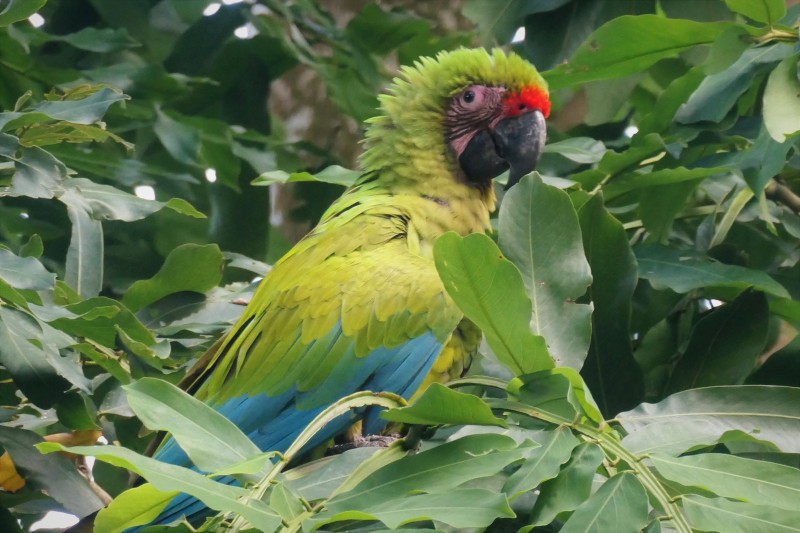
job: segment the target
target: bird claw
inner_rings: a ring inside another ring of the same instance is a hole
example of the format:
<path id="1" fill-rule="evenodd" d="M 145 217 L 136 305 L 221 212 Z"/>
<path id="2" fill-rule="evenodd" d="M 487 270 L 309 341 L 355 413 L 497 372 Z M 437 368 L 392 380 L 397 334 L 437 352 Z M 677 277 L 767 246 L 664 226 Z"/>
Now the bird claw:
<path id="1" fill-rule="evenodd" d="M 369 447 L 388 447 L 397 440 L 402 437 L 396 433 L 391 435 L 378 435 L 356 436 L 353 441 L 333 445 L 328 451 L 328 455 L 333 455 L 340 454 L 353 449 Z"/>

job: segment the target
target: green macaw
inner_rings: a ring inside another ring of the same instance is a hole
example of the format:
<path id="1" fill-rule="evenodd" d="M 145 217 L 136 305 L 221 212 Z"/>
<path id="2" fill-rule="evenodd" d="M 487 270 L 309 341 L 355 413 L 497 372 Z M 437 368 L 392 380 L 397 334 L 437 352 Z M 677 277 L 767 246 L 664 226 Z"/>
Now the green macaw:
<path id="1" fill-rule="evenodd" d="M 318 225 L 275 264 L 230 332 L 210 351 L 193 373 L 188 391 L 229 418 L 263 450 L 285 450 L 312 419 L 333 402 L 358 390 L 389 391 L 408 398 L 434 381 L 444 381 L 462 375 L 476 351 L 482 334 L 465 318 L 445 291 L 431 258 L 435 239 L 450 230 L 463 235 L 488 230 L 496 199 L 492 179 L 509 168 L 509 187 L 535 167 L 545 140 L 545 122 L 550 106 L 546 84 L 534 67 L 518 56 L 497 50 L 461 49 L 421 60 L 404 69 L 380 101 L 380 115 L 368 121 L 360 178 L 326 211 Z M 308 447 L 315 446 L 345 431 L 360 418 L 366 435 L 378 432 L 384 424 L 375 409 L 340 417 L 329 424 Z M 154 523 L 166 523 L 183 515 L 196 520 L 208 512 L 202 503 L 184 494 L 175 497 Z M 189 466 L 189 459 L 173 439 L 168 439 L 154 455 L 162 461 Z"/>

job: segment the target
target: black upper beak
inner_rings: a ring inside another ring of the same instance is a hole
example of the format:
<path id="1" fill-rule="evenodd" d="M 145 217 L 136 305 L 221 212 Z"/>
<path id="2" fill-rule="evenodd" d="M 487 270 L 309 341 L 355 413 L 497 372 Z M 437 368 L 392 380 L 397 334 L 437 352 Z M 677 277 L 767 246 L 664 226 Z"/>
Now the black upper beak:
<path id="1" fill-rule="evenodd" d="M 546 132 L 544 117 L 540 111 L 536 110 L 513 117 L 504 118 L 492 129 L 482 130 L 472 138 L 459 158 L 460 166 L 470 180 L 477 183 L 486 183 L 506 170 L 510 169 L 506 190 L 518 182 L 522 177 L 535 169 L 545 142 Z"/>
<path id="2" fill-rule="evenodd" d="M 501 120 L 491 133 L 496 146 L 498 156 L 505 160 L 511 168 L 505 190 L 507 190 L 518 182 L 521 178 L 535 169 L 538 163 L 546 139 L 546 127 L 543 115 L 540 111 L 536 110 L 515 117 L 511 117 Z"/>

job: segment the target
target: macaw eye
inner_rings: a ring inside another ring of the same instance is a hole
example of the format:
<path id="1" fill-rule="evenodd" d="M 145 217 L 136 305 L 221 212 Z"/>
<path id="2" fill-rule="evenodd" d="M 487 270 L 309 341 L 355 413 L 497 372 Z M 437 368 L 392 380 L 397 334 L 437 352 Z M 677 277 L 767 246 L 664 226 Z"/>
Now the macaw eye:
<path id="1" fill-rule="evenodd" d="M 472 90 L 466 90 L 463 94 L 463 101 L 466 103 L 472 103 L 475 99 L 475 92 Z"/>

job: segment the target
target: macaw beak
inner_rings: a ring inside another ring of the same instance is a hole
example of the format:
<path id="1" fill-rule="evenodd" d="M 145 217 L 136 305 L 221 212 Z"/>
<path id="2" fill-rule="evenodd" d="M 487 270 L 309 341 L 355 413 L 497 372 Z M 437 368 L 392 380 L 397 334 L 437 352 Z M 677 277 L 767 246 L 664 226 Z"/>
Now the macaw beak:
<path id="1" fill-rule="evenodd" d="M 459 158 L 459 164 L 469 179 L 475 182 L 487 182 L 510 168 L 506 190 L 518 182 L 522 177 L 535 169 L 545 142 L 546 132 L 544 116 L 540 111 L 535 110 L 519 115 L 502 119 L 493 127 L 481 131 L 472 138 Z"/>
<path id="2" fill-rule="evenodd" d="M 500 121 L 492 132 L 492 137 L 496 146 L 497 154 L 508 163 L 510 170 L 505 190 L 507 190 L 518 182 L 521 178 L 535 169 L 537 165 L 545 143 L 546 133 L 545 119 L 541 111 L 536 110 L 514 117 L 507 118 Z"/>

